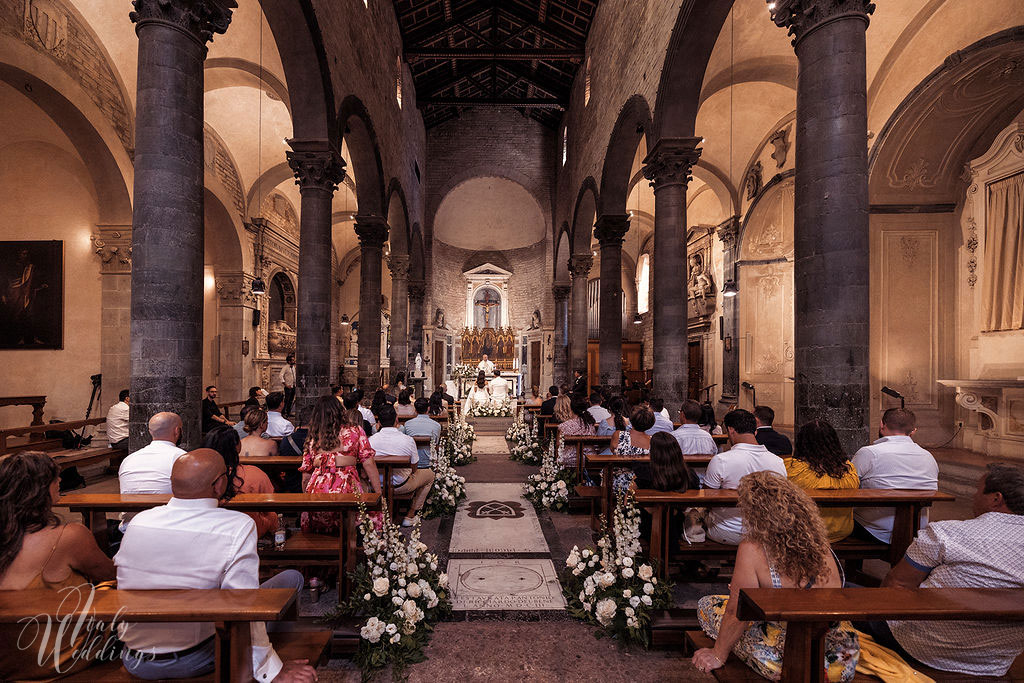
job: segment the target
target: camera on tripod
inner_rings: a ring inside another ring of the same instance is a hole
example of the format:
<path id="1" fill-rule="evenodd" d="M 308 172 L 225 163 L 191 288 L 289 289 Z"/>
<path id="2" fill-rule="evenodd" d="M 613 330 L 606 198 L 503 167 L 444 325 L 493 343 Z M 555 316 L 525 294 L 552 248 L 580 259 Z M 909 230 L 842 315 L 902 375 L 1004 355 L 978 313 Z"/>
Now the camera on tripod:
<path id="1" fill-rule="evenodd" d="M 101 373 L 98 373 L 93 375 L 90 378 L 94 386 L 95 385 L 101 385 L 102 375 Z"/>

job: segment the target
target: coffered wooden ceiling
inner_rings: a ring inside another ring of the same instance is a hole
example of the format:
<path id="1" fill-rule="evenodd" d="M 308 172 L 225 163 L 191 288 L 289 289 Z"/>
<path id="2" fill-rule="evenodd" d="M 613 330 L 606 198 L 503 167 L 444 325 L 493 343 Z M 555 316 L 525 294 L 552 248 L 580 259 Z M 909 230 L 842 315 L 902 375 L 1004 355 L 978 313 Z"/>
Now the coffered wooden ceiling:
<path id="1" fill-rule="evenodd" d="M 394 4 L 403 36 L 405 57 L 410 66 L 426 127 L 430 128 L 457 116 L 466 107 L 512 107 L 553 128 L 557 127 L 568 101 L 574 77 L 583 60 L 587 34 L 598 0 L 395 0 Z"/>

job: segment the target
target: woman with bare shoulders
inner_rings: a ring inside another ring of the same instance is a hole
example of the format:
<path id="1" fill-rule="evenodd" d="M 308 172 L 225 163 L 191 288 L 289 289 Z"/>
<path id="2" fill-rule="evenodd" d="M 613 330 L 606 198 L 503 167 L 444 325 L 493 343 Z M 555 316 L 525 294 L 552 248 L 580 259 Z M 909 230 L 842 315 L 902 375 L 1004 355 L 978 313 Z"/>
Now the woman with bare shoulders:
<path id="1" fill-rule="evenodd" d="M 698 618 L 702 628 L 716 642 L 714 648 L 702 648 L 694 654 L 692 661 L 697 670 L 707 672 L 722 667 L 732 653 L 760 675 L 771 680 L 779 680 L 782 672 L 786 624 L 778 622 L 743 622 L 736 617 L 736 607 L 740 590 L 756 588 L 841 588 L 844 583 L 843 571 L 829 544 L 826 527 L 816 505 L 802 489 L 774 472 L 760 471 L 742 477 L 738 490 L 738 503 L 743 518 L 744 536 L 738 547 L 730 595 L 707 595 L 698 601 Z M 830 681 L 852 682 L 859 657 L 859 643 L 856 633 L 848 622 L 841 622 L 826 633 L 824 666 Z"/>
<path id="2" fill-rule="evenodd" d="M 59 495 L 59 468 L 47 453 L 25 451 L 0 458 L 0 590 L 17 591 L 40 589 L 59 591 L 82 590 L 81 600 L 88 599 L 92 584 L 116 579 L 114 562 L 101 551 L 89 529 L 78 523 L 63 524 L 52 508 Z M 52 679 L 84 669 L 91 664 L 106 641 L 106 633 L 81 633 L 74 629 L 38 629 L 31 643 L 32 633 L 23 632 L 26 624 L 0 625 L 0 680 L 37 680 Z M 89 652 L 84 646 L 87 639 L 98 646 L 85 656 L 74 651 Z"/>
<path id="3" fill-rule="evenodd" d="M 262 436 L 268 428 L 268 415 L 266 411 L 260 408 L 253 408 L 247 412 L 244 421 L 244 428 L 247 436 L 241 440 L 241 447 L 240 456 L 245 457 L 253 457 L 274 456 L 278 455 L 278 445 L 277 441 Z"/>

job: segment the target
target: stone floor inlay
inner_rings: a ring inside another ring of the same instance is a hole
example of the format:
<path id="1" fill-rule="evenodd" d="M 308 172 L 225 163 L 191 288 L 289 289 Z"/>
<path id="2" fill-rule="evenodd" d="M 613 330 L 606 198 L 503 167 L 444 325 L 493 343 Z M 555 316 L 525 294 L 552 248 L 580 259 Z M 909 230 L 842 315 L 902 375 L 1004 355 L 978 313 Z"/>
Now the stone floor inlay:
<path id="1" fill-rule="evenodd" d="M 521 497 L 522 485 L 517 483 L 466 483 L 467 498 L 460 505 L 455 518 L 449 552 L 453 554 L 464 553 L 545 553 L 549 550 L 536 514 L 531 504 Z"/>
<path id="2" fill-rule="evenodd" d="M 548 559 L 454 559 L 449 560 L 448 573 L 452 581 L 453 599 L 453 608 L 460 611 L 503 610 L 560 610 L 565 608 L 565 602 L 553 563 Z"/>

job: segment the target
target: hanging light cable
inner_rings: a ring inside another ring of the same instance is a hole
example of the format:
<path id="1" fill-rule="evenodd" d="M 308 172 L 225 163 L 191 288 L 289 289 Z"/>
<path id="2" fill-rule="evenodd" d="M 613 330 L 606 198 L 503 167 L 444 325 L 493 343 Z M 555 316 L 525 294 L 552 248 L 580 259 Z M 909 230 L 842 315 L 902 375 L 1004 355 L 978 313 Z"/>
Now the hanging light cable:
<path id="1" fill-rule="evenodd" d="M 734 52 L 735 38 L 735 7 L 731 10 L 730 41 L 730 85 L 729 120 L 730 124 L 729 143 L 729 178 L 733 179 L 734 105 L 735 78 L 734 74 L 735 60 Z M 722 293 L 724 297 L 735 297 L 739 292 L 736 275 L 737 265 L 734 260 L 732 277 L 727 280 L 723 286 Z"/>
<path id="2" fill-rule="evenodd" d="M 257 237 L 257 247 L 256 262 L 254 266 L 254 279 L 251 286 L 251 290 L 254 295 L 262 295 L 266 293 L 266 286 L 261 276 L 262 272 L 263 242 L 265 238 L 262 223 L 262 198 L 261 194 L 262 158 L 262 91 L 264 79 L 263 64 L 263 22 L 262 9 L 260 8 L 257 14 L 258 28 L 258 46 L 259 86 L 257 90 L 258 105 L 257 140 L 257 150 L 256 207 L 257 217 L 255 221 L 260 227 Z"/>
<path id="3" fill-rule="evenodd" d="M 640 211 L 639 182 L 634 187 L 636 194 L 636 211 L 632 213 L 637 225 L 635 226 L 637 237 L 637 252 L 636 263 L 639 265 L 641 257 L 640 250 L 640 238 L 639 217 Z M 638 287 L 637 298 L 637 310 L 633 319 L 633 324 L 638 325 L 643 323 L 639 310 L 639 297 L 640 295 Z"/>

